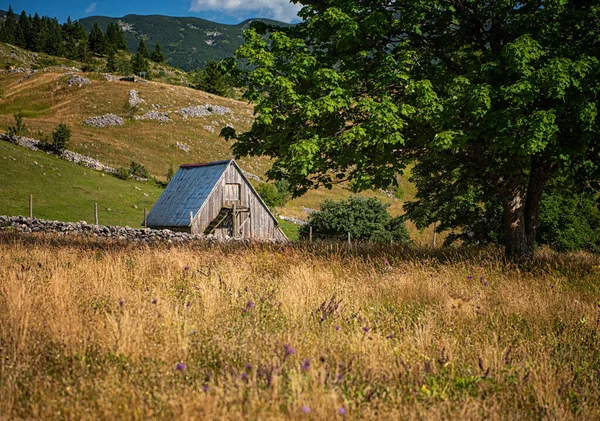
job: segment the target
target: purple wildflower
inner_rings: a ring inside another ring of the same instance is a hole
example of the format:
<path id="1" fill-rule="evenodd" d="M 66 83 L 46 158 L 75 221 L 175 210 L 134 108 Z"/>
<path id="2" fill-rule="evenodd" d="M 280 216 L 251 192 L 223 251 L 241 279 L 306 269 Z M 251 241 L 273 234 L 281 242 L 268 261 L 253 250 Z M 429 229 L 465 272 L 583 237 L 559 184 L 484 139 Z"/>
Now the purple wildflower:
<path id="1" fill-rule="evenodd" d="M 343 379 L 343 375 L 341 372 L 339 375 L 338 373 L 337 379 L 338 381 L 342 381 Z"/>
<path id="2" fill-rule="evenodd" d="M 242 372 L 241 376 L 240 376 L 242 380 L 245 380 L 243 381 L 247 380 L 248 376 L 246 372 Z"/>
<path id="3" fill-rule="evenodd" d="M 311 412 L 309 407 L 308 406 L 304 406 L 301 408 L 302 412 L 305 412 L 303 413 L 307 414 Z"/>
<path id="4" fill-rule="evenodd" d="M 391 264 L 389 262 L 386 258 L 385 263 L 385 265 L 388 266 Z"/>
<path id="5" fill-rule="evenodd" d="M 468 275 L 467 279 L 470 280 L 474 279 L 473 278 L 473 276 L 472 275 Z"/>
<path id="6" fill-rule="evenodd" d="M 176 365 L 176 370 L 181 371 L 185 371 L 186 367 L 186 364 L 181 362 Z"/>
<path id="7" fill-rule="evenodd" d="M 195 329 L 193 330 L 192 330 L 191 334 L 195 335 L 196 334 L 199 332 Z"/>
<path id="8" fill-rule="evenodd" d="M 370 328 L 365 326 L 364 328 L 363 326 L 363 330 L 366 334 L 367 333 L 370 331 Z"/>
<path id="9" fill-rule="evenodd" d="M 385 337 L 388 339 L 392 339 L 393 338 L 393 334 L 390 334 Z"/>
<path id="10" fill-rule="evenodd" d="M 284 347 L 284 353 L 285 357 L 295 354 L 295 349 L 289 344 L 285 344 Z"/>
<path id="11" fill-rule="evenodd" d="M 124 301 L 125 300 L 121 299 L 119 301 L 119 306 L 122 307 L 124 306 Z"/>
<path id="12" fill-rule="evenodd" d="M 209 391 L 209 387 L 206 383 L 202 388 L 204 392 L 208 392 Z"/>
<path id="13" fill-rule="evenodd" d="M 251 309 L 255 307 L 255 303 L 252 301 L 248 301 L 246 305 L 247 310 L 248 309 Z"/>
<path id="14" fill-rule="evenodd" d="M 447 283 L 445 283 L 444 282 L 443 287 L 447 287 Z"/>
<path id="15" fill-rule="evenodd" d="M 335 330 L 338 331 L 340 330 L 340 326 L 336 326 Z"/>
<path id="16" fill-rule="evenodd" d="M 483 283 L 484 286 L 488 286 L 488 282 L 487 281 Z"/>
<path id="17" fill-rule="evenodd" d="M 190 266 L 188 265 L 187 264 L 184 268 L 185 271 L 189 271 L 190 270 Z"/>
<path id="18" fill-rule="evenodd" d="M 307 371 L 310 367 L 310 359 L 306 359 L 301 366 L 302 371 Z"/>
<path id="19" fill-rule="evenodd" d="M 158 302 L 157 298 L 153 298 L 152 303 L 153 304 L 157 304 L 157 300 Z"/>
<path id="20" fill-rule="evenodd" d="M 186 306 L 188 309 L 191 305 L 191 302 L 186 302 Z"/>
<path id="21" fill-rule="evenodd" d="M 347 410 L 343 407 L 341 407 L 340 409 L 339 407 L 338 413 L 343 416 L 345 416 L 347 414 Z"/>

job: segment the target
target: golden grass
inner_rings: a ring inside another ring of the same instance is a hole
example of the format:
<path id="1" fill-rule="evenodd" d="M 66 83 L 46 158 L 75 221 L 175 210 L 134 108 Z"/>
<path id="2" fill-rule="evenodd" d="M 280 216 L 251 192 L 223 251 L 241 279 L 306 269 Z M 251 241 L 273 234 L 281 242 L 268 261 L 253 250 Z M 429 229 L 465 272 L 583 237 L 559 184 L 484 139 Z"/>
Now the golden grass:
<path id="1" fill-rule="evenodd" d="M 600 419 L 600 258 L 585 254 L 563 255 L 542 251 L 528 270 L 504 265 L 497 250 L 431 250 L 374 248 L 348 250 L 339 246 L 294 247 L 256 246 L 135 246 L 103 241 L 47 237 L 21 237 L 4 232 L 0 240 L 0 419 L 311 419 L 315 420 L 342 419 L 340 408 L 346 409 L 348 419 Z"/>

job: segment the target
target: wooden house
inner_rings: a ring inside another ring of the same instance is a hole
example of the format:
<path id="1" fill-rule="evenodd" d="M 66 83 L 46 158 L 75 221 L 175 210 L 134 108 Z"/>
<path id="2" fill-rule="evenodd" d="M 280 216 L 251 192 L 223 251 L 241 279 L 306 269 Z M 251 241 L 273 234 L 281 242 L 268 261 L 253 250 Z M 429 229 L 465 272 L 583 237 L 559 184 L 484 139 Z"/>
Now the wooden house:
<path id="1" fill-rule="evenodd" d="M 265 241 L 287 241 L 287 238 L 280 228 L 277 220 L 233 159 L 209 163 L 181 165 L 172 179 L 147 216 L 147 225 L 151 228 L 188 232 L 194 234 L 214 235 L 219 238 L 234 238 L 253 239 Z"/>

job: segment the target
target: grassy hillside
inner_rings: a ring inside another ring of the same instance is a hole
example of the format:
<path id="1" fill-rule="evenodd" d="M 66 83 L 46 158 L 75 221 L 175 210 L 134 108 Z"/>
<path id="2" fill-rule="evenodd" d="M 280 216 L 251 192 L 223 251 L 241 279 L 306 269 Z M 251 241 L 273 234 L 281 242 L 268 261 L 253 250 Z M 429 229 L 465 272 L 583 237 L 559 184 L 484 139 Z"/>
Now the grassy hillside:
<path id="1" fill-rule="evenodd" d="M 229 57 L 233 57 L 235 52 L 243 42 L 243 30 L 248 27 L 251 21 L 246 21 L 236 25 L 221 24 L 198 18 L 190 17 L 173 17 L 158 15 L 143 16 L 139 15 L 128 15 L 121 18 L 114 18 L 102 16 L 93 16 L 79 20 L 89 32 L 95 22 L 105 31 L 110 22 L 116 22 L 125 30 L 127 43 L 130 51 L 135 52 L 142 37 L 151 52 L 157 42 L 160 43 L 168 64 L 189 71 L 194 70 L 199 67 L 203 67 L 208 59 L 221 60 Z M 272 24 L 283 26 L 289 25 L 285 23 L 264 19 L 259 20 Z"/>
<path id="2" fill-rule="evenodd" d="M 113 242 L 49 237 L 0 235 L 0 418 L 58 420 L 134 419 L 279 420 L 598 420 L 600 416 L 600 326 L 597 321 L 600 280 L 599 257 L 582 253 L 570 255 L 540 252 L 527 271 L 505 265 L 500 250 L 424 252 L 390 248 L 357 250 L 291 247 L 123 246 Z"/>
<path id="3" fill-rule="evenodd" d="M 0 131 L 6 131 L 9 126 L 14 124 L 13 114 L 20 111 L 24 114 L 28 131 L 25 136 L 41 139 L 50 134 L 59 122 L 67 123 L 73 132 L 69 149 L 95 158 L 112 167 L 125 167 L 133 161 L 143 164 L 154 176 L 164 180 L 170 165 L 175 168 L 184 163 L 213 161 L 232 157 L 229 143 L 219 137 L 220 129 L 229 123 L 238 130 L 244 130 L 251 126 L 253 118 L 252 106 L 248 103 L 220 97 L 189 88 L 151 80 L 146 84 L 115 81 L 106 81 L 102 73 L 83 73 L 92 83 L 79 88 L 66 86 L 71 75 L 57 67 L 51 67 L 28 77 L 21 73 L 0 73 Z M 352 194 L 348 190 L 336 185 L 332 190 L 322 189 L 310 192 L 303 196 L 290 202 L 277 212 L 285 215 L 306 218 L 304 207 L 318 209 L 319 203 L 328 198 L 337 199 L 346 198 Z M 228 107 L 233 113 L 222 115 L 212 115 L 196 118 L 186 118 L 175 112 L 181 108 L 206 104 Z M 124 118 L 125 123 L 122 127 L 94 128 L 81 124 L 85 118 L 107 114 L 115 114 Z M 270 163 L 267 158 L 248 158 L 240 160 L 240 165 L 244 170 L 263 176 Z M 135 116 L 141 116 L 152 109 L 168 113 L 173 122 L 163 123 L 152 120 L 135 120 Z M 390 204 L 391 215 L 402 215 L 402 201 L 394 200 L 378 192 L 364 194 L 374 196 Z M 26 57 L 30 54 L 14 47 L 0 44 L 0 58 L 3 51 L 15 51 L 4 55 L 12 57 Z M 427 243 L 431 240 L 431 231 L 419 232 L 413 226 L 409 226 L 413 239 Z M 128 91 L 136 89 L 144 102 L 133 109 L 128 104 Z M 404 181 L 405 200 L 410 200 L 414 195 L 414 187 Z M 4 194 L 4 187 L 0 186 L 0 193 Z M 67 62 L 60 63 L 66 65 L 73 65 Z"/>
<path id="4" fill-rule="evenodd" d="M 99 220 L 100 224 L 140 227 L 143 220 L 143 208 L 150 209 L 162 191 L 159 187 L 149 183 L 141 183 L 133 181 L 126 181 L 75 165 L 69 162 L 43 152 L 27 150 L 0 140 L 0 215 L 29 215 L 29 195 L 33 193 L 34 205 L 34 217 L 45 219 L 77 222 L 84 220 L 90 223 L 94 223 L 94 203 L 98 203 L 99 211 Z"/>

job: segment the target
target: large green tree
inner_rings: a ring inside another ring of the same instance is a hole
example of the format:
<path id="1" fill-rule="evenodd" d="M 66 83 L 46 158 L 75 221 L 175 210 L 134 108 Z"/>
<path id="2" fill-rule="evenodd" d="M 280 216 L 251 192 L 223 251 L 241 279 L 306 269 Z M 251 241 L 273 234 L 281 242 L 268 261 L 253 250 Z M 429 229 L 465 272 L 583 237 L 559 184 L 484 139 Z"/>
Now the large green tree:
<path id="1" fill-rule="evenodd" d="M 233 146 L 236 155 L 267 155 L 275 158 L 269 176 L 276 179 L 285 174 L 299 194 L 319 185 L 330 186 L 338 180 L 353 179 L 356 189 L 385 186 L 395 182 L 397 174 L 412 162 L 416 163 L 414 180 L 431 219 L 447 217 L 451 214 L 437 211 L 443 198 L 455 195 L 476 195 L 483 200 L 492 194 L 502 205 L 505 250 L 508 257 L 517 260 L 533 256 L 541 199 L 547 183 L 559 173 L 577 179 L 580 186 L 597 187 L 600 156 L 598 98 L 600 87 L 600 14 L 597 2 L 560 0 L 550 1 L 408 0 L 300 0 L 302 23 L 291 28 L 277 29 L 256 25 L 245 33 L 246 43 L 237 53 L 253 67 L 248 77 L 248 99 L 255 101 L 256 120 L 249 131 L 239 134 L 228 128 L 221 133 L 236 140 Z"/>

